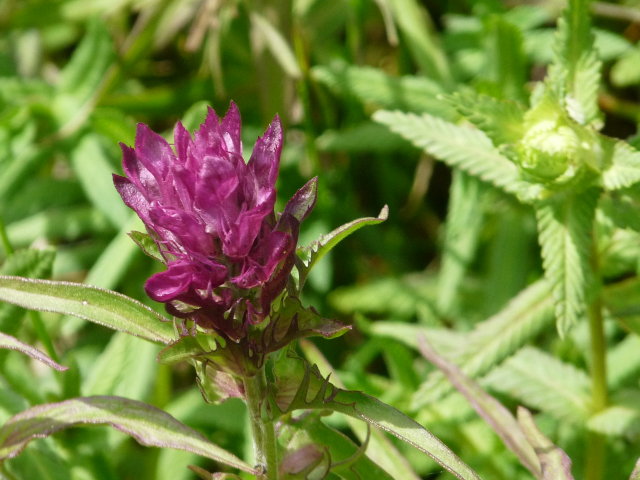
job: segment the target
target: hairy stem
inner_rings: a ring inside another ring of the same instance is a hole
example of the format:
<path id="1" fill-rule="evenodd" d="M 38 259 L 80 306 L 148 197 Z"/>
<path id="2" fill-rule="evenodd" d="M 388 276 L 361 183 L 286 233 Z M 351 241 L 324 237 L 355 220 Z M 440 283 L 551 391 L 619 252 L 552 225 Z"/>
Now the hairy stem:
<path id="1" fill-rule="evenodd" d="M 264 373 L 264 369 L 261 369 L 255 376 L 244 378 L 244 387 L 245 395 L 253 437 L 255 456 L 257 475 L 257 480 L 278 480 L 278 469 L 277 446 L 273 421 L 266 414 L 263 409 L 266 405 L 266 381 Z"/>

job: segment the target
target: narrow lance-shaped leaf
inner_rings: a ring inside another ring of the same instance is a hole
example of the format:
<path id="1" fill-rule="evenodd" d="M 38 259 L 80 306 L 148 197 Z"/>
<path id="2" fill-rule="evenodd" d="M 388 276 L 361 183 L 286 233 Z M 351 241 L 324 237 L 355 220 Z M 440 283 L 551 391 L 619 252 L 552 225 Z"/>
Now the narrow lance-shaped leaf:
<path id="1" fill-rule="evenodd" d="M 458 478 L 465 480 L 471 479 L 478 480 L 479 476 L 452 451 L 434 435 L 421 425 L 391 406 L 361 392 L 343 390 L 336 387 L 320 374 L 316 365 L 312 366 L 302 359 L 289 352 L 276 363 L 275 373 L 276 379 L 272 387 L 274 391 L 273 401 L 274 407 L 284 413 L 299 409 L 330 409 L 364 421 L 393 435 L 426 454 Z"/>
<path id="2" fill-rule="evenodd" d="M 528 183 L 521 180 L 518 168 L 495 147 L 487 136 L 480 130 L 464 126 L 459 126 L 445 121 L 431 115 L 425 114 L 420 116 L 396 111 L 378 111 L 373 116 L 374 120 L 385 125 L 389 128 L 429 154 L 453 167 L 457 167 L 509 193 L 517 194 L 522 192 L 529 187 Z"/>
<path id="3" fill-rule="evenodd" d="M 376 429 L 371 430 L 368 425 L 364 425 L 357 419 L 350 417 L 346 418 L 347 423 L 359 439 L 363 442 L 368 438 L 367 455 L 388 472 L 395 478 L 401 478 L 404 480 L 418 480 L 419 478 L 407 460 L 399 451 L 390 439 L 382 432 Z M 317 365 L 324 375 L 330 375 L 333 380 L 333 384 L 340 388 L 344 387 L 333 368 L 314 343 L 304 340 L 300 340 L 299 345 L 305 356 L 309 361 Z"/>
<path id="4" fill-rule="evenodd" d="M 110 328 L 137 336 L 153 342 L 168 344 L 175 340 L 176 336 L 171 322 L 140 302 L 119 293 L 78 283 L 29 279 L 20 277 L 0 276 L 0 300 L 29 309 L 58 313 L 76 316 Z"/>
<path id="5" fill-rule="evenodd" d="M 250 473 L 255 473 L 250 466 L 229 452 L 210 442 L 198 432 L 183 424 L 167 413 L 148 404 L 120 397 L 106 396 L 82 397 L 61 402 L 35 406 L 12 417 L 0 429 L 0 459 L 12 458 L 19 454 L 31 440 L 48 436 L 64 429 L 79 425 L 108 424 L 136 439 L 141 445 L 184 450 L 203 456 Z"/>
<path id="6" fill-rule="evenodd" d="M 560 195 L 535 206 L 545 277 L 550 284 L 554 298 L 557 327 L 560 336 L 564 336 L 570 328 L 582 318 L 586 311 L 586 291 L 590 277 L 590 260 L 592 239 L 592 228 L 598 196 L 597 189 L 590 189 L 577 194 Z"/>
<path id="7" fill-rule="evenodd" d="M 327 234 L 322 236 L 316 241 L 301 249 L 303 256 L 308 255 L 300 274 L 300 284 L 302 285 L 306 276 L 313 266 L 341 241 L 345 238 L 361 228 L 368 225 L 374 225 L 385 221 L 388 217 L 388 206 L 385 205 L 377 217 L 366 217 L 355 220 L 339 227 Z"/>
<path id="8" fill-rule="evenodd" d="M 0 332 L 0 348 L 15 350 L 25 354 L 36 360 L 37 360 L 55 369 L 61 371 L 67 370 L 69 368 L 61 365 L 39 350 L 9 335 Z"/>
<path id="9" fill-rule="evenodd" d="M 525 407 L 519 407 L 517 413 L 518 421 L 530 444 L 536 453 L 540 462 L 542 473 L 542 480 L 573 480 L 571 469 L 571 461 L 567 455 L 563 450 L 552 443 L 538 428 L 530 412 Z"/>
<path id="10" fill-rule="evenodd" d="M 508 448 L 518 457 L 520 461 L 536 478 L 540 478 L 541 470 L 535 453 L 513 415 L 499 402 L 485 391 L 474 381 L 462 373 L 458 367 L 438 354 L 428 342 L 423 335 L 419 340 L 420 350 L 423 356 L 441 370 L 458 391 L 465 397 L 476 411 L 491 427 L 500 437 Z"/>

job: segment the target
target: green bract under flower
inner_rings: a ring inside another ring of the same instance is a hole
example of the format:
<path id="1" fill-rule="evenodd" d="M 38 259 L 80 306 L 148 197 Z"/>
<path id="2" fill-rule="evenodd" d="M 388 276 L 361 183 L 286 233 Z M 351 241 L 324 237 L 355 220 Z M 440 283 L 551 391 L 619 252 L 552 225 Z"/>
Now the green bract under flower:
<path id="1" fill-rule="evenodd" d="M 525 134 L 517 146 L 517 161 L 522 170 L 534 180 L 541 183 L 566 184 L 588 170 L 598 171 L 600 162 L 600 145 L 595 133 L 572 120 L 555 100 L 546 96 L 539 104 L 525 115 Z"/>

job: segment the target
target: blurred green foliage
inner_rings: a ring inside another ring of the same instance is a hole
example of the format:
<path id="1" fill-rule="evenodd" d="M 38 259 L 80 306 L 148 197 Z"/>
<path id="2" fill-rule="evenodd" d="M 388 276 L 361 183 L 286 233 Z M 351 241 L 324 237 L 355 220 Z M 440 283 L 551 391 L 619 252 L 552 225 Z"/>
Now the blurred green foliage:
<path id="1" fill-rule="evenodd" d="M 589 411 L 584 399 L 586 324 L 561 341 L 554 333 L 552 308 L 534 281 L 542 276 L 533 212 L 510 197 L 459 172 L 452 172 L 370 118 L 378 108 L 428 114 L 452 121 L 458 116 L 443 94 L 470 90 L 524 102 L 551 59 L 551 42 L 563 1 L 431 0 L 1 0 L 0 5 L 0 222 L 7 233 L 0 259 L 2 274 L 83 281 L 145 299 L 142 286 L 155 267 L 124 233 L 139 227 L 112 187 L 111 172 L 121 172 L 118 141 L 132 145 L 137 121 L 168 134 L 179 118 L 192 130 L 201 120 L 207 104 L 223 112 L 232 98 L 241 108 L 248 149 L 276 113 L 283 119 L 286 135 L 279 186 L 280 199 L 288 198 L 309 176 L 320 175 L 318 206 L 303 228 L 303 244 L 354 218 L 375 215 L 385 203 L 391 208 L 386 224 L 359 232 L 325 258 L 310 277 L 305 300 L 324 314 L 355 321 L 354 332 L 336 341 L 317 343 L 348 388 L 363 390 L 409 413 L 439 436 L 485 479 L 529 478 L 489 428 L 417 352 L 416 334 L 426 331 L 437 350 L 458 362 L 469 376 L 486 377 L 482 383 L 513 407 L 519 402 L 543 411 L 537 418 L 543 430 L 572 456 L 580 479 L 586 455 L 579 440 Z M 53 341 L 52 350 L 71 371 L 61 374 L 41 370 L 14 353 L 0 352 L 0 422 L 30 405 L 86 394 L 116 394 L 156 404 L 239 456 L 251 456 L 243 404 L 205 405 L 197 391 L 192 370 L 155 364 L 156 346 L 73 319 L 49 314 L 34 316 L 4 303 L 0 307 L 1 329 L 31 343 Z M 216 467 L 186 452 L 145 449 L 108 429 L 76 429 L 35 443 L 3 467 L 9 479 L 194 479 L 186 464 Z M 640 3 L 629 0 L 593 3 L 596 45 L 604 64 L 604 86 L 598 95 L 606 134 L 639 144 L 636 127 L 640 118 Z M 620 310 L 637 309 L 628 319 L 632 335 L 610 327 L 610 381 L 622 399 L 616 407 L 587 420 L 587 427 L 609 436 L 607 478 L 625 478 L 633 468 L 639 445 L 638 373 L 640 369 L 637 314 L 638 282 L 626 291 Z M 639 238 L 622 229 L 607 251 L 612 278 L 634 271 Z M 388 467 L 401 477 L 448 478 L 430 459 L 398 443 L 410 464 Z M 327 421 L 349 431 L 344 419 L 334 415 Z M 517 294 L 517 307 L 501 310 Z M 447 213 L 457 220 L 446 228 Z M 553 371 L 556 383 L 544 382 Z"/>

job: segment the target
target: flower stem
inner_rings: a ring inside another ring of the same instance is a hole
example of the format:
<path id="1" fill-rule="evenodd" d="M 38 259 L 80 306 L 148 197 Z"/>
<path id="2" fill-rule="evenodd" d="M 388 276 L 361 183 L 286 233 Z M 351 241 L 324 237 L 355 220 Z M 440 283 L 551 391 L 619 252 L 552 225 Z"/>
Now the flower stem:
<path id="1" fill-rule="evenodd" d="M 266 405 L 266 380 L 263 367 L 255 376 L 244 378 L 244 387 L 245 395 L 253 437 L 257 475 L 257 480 L 278 480 L 278 468 L 277 445 L 273 421 L 269 417 L 263 409 Z"/>
<path id="2" fill-rule="evenodd" d="M 606 360 L 606 348 L 601 300 L 599 296 L 591 305 L 589 315 L 589 322 L 591 342 L 591 366 L 592 388 L 592 414 L 605 410 L 608 402 Z M 592 431 L 588 435 L 585 480 L 602 480 L 605 461 L 605 442 L 603 436 Z"/>

